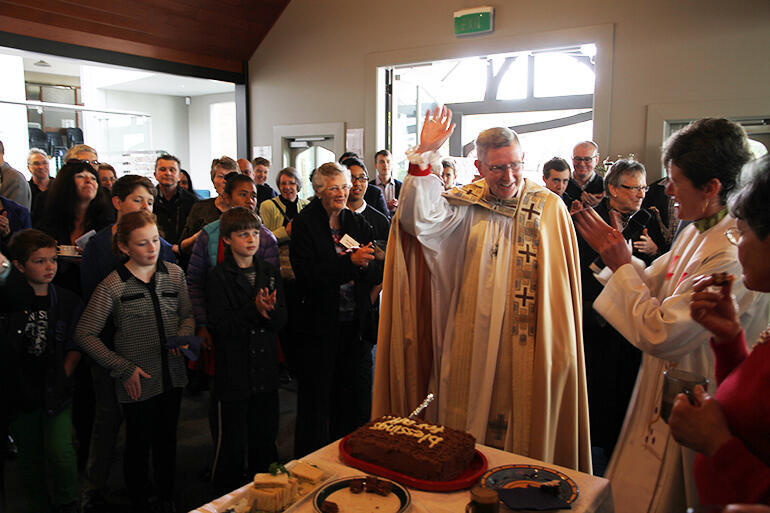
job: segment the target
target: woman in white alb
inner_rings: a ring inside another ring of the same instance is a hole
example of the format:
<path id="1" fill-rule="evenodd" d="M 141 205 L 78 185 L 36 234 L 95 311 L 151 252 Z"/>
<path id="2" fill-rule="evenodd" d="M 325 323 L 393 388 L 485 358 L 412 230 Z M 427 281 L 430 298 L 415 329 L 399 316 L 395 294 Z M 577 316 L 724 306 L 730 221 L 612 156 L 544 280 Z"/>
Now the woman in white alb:
<path id="1" fill-rule="evenodd" d="M 586 240 L 602 257 L 607 266 L 597 277 L 606 285 L 592 307 L 643 353 L 642 364 L 620 437 L 606 475 L 611 480 L 616 504 L 623 504 L 626 511 L 634 513 L 683 511 L 697 502 L 692 470 L 693 452 L 677 445 L 659 414 L 663 377 L 665 369 L 677 367 L 709 377 L 714 384 L 712 355 L 708 343 L 709 333 L 691 319 L 689 307 L 693 284 L 701 276 L 723 271 L 740 277 L 740 269 L 735 248 L 725 239 L 724 232 L 737 224 L 725 206 L 728 193 L 733 189 L 740 169 L 751 157 L 743 129 L 727 119 L 701 119 L 671 136 L 663 147 L 663 161 L 668 173 L 667 194 L 675 198 L 678 219 L 692 222 L 673 243 L 670 251 L 657 259 L 647 268 L 633 260 L 621 233 L 607 225 L 589 208 L 575 214 L 576 227 Z M 755 340 L 765 327 L 768 309 L 767 297 L 748 291 L 739 280 L 733 288 L 748 340 Z"/>

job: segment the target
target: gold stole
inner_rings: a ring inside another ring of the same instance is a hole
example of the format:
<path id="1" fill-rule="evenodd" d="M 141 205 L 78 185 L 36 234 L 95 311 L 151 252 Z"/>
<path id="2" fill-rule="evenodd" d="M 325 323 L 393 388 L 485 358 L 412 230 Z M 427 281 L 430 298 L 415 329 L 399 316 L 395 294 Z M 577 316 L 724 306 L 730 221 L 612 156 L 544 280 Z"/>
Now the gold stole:
<path id="1" fill-rule="evenodd" d="M 451 202 L 458 204 L 474 204 L 514 220 L 513 247 L 509 249 L 508 292 L 493 385 L 485 444 L 501 448 L 525 455 L 529 453 L 534 353 L 537 329 L 538 273 L 537 267 L 540 244 L 540 217 L 547 198 L 542 191 L 527 191 L 526 181 L 520 194 L 511 200 L 501 201 L 489 198 L 484 181 L 479 181 L 446 195 Z M 470 375 L 472 347 L 474 328 L 473 324 L 476 302 L 461 294 L 456 316 L 452 350 L 451 380 L 453 384 L 447 421 L 447 425 L 464 428 L 467 423 L 467 406 L 471 400 L 478 399 L 469 397 L 471 380 L 486 377 Z M 465 269 L 476 270 L 485 256 L 485 251 L 474 251 Z M 475 223 L 471 230 L 470 239 L 481 239 L 486 228 L 483 223 Z"/>

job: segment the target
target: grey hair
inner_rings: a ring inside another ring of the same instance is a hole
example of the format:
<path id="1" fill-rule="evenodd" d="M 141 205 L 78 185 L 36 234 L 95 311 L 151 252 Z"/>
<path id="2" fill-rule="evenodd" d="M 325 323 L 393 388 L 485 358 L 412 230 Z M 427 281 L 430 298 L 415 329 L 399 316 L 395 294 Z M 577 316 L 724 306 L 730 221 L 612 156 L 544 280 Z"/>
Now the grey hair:
<path id="1" fill-rule="evenodd" d="M 755 233 L 760 240 L 765 240 L 770 233 L 770 202 L 766 201 L 770 193 L 770 153 L 746 164 L 741 171 L 737 187 L 728 200 L 729 211 L 734 217 L 744 220 Z"/>
<path id="2" fill-rule="evenodd" d="M 643 164 L 635 160 L 627 159 L 618 159 L 611 167 L 609 171 L 604 178 L 604 188 L 606 193 L 609 194 L 609 186 L 620 187 L 622 184 L 623 177 L 633 174 L 640 173 L 646 177 L 646 170 Z"/>
<path id="3" fill-rule="evenodd" d="M 495 127 L 482 131 L 476 139 L 477 159 L 483 161 L 488 150 L 493 148 L 495 149 L 509 146 L 520 145 L 517 134 L 513 131 L 505 127 Z"/>
<path id="4" fill-rule="evenodd" d="M 85 144 L 78 144 L 70 148 L 65 154 L 63 158 L 63 162 L 67 162 L 68 160 L 76 158 L 75 155 L 82 152 L 90 152 L 96 155 L 98 161 L 98 154 L 96 150 L 92 147 Z"/>
<path id="5" fill-rule="evenodd" d="M 31 148 L 28 153 L 27 162 L 29 163 L 30 157 L 31 159 L 33 155 L 39 155 L 43 156 L 46 160 L 50 160 L 50 158 L 44 150 L 37 148 Z"/>
<path id="6" fill-rule="evenodd" d="M 351 177 L 349 169 L 336 162 L 328 162 L 318 167 L 314 172 L 312 178 L 312 183 L 315 194 L 318 194 L 325 189 L 327 181 L 326 179 L 341 175 L 345 177 L 348 184 L 351 184 Z"/>
<path id="7" fill-rule="evenodd" d="M 301 191 L 302 186 L 302 182 L 299 174 L 297 170 L 293 167 L 287 167 L 281 170 L 280 170 L 276 178 L 276 185 L 280 188 L 280 182 L 281 176 L 285 175 L 295 180 L 297 187 L 297 192 Z"/>

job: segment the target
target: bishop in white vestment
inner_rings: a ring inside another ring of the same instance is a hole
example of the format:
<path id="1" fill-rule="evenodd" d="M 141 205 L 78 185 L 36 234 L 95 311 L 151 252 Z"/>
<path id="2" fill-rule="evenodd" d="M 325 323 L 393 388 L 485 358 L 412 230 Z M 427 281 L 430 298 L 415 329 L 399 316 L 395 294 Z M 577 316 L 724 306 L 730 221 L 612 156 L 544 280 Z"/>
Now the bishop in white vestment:
<path id="1" fill-rule="evenodd" d="M 576 235 L 565 206 L 558 196 L 521 176 L 523 154 L 515 134 L 507 129 L 492 129 L 479 135 L 477 166 L 486 179 L 443 193 L 440 158 L 433 147 L 410 154 L 410 174 L 404 180 L 397 213 L 392 226 L 387 252 L 373 401 L 373 417 L 389 413 L 407 415 L 429 390 L 438 394 L 428 413 L 429 419 L 472 433 L 479 442 L 582 471 L 591 472 L 587 401 L 582 346 L 580 283 Z M 426 132 L 440 116 L 447 116 L 447 111 L 425 120 L 420 150 L 425 149 Z M 448 137 L 451 130 L 443 117 Z"/>

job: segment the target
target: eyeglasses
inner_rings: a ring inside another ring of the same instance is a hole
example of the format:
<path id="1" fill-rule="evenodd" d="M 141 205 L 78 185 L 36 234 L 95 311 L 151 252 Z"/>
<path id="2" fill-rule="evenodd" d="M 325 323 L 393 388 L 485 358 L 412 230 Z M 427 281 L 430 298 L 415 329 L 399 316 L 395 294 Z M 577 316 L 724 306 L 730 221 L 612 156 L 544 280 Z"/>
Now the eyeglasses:
<path id="1" fill-rule="evenodd" d="M 579 157 L 573 156 L 573 161 L 579 163 L 579 162 L 583 162 L 587 163 L 591 161 L 598 156 L 596 155 L 592 155 L 594 156 L 586 157 Z"/>
<path id="2" fill-rule="evenodd" d="M 724 233 L 729 242 L 734 245 L 738 245 L 742 237 L 742 233 L 737 227 L 733 227 L 726 230 Z"/>
<path id="3" fill-rule="evenodd" d="M 351 185 L 347 184 L 340 186 L 338 185 L 327 187 L 326 190 L 335 193 L 341 190 L 348 191 L 351 187 Z"/>
<path id="4" fill-rule="evenodd" d="M 523 168 L 525 162 L 521 161 L 516 161 L 505 164 L 497 165 L 493 165 L 485 164 L 489 170 L 494 173 L 501 173 L 507 171 L 509 168 L 513 171 L 517 171 Z"/>
<path id="5" fill-rule="evenodd" d="M 351 177 L 352 182 L 354 183 L 361 182 L 359 183 L 364 183 L 368 181 L 368 177 L 364 175 L 365 176 L 355 177 Z"/>
<path id="6" fill-rule="evenodd" d="M 651 187 L 647 186 L 630 186 L 622 184 L 620 184 L 620 188 L 621 187 L 628 190 L 632 190 L 636 192 L 642 192 L 646 193 L 649 189 Z"/>
<path id="7" fill-rule="evenodd" d="M 77 159 L 69 159 L 66 164 L 77 163 L 85 163 L 89 164 L 93 166 L 97 166 L 101 163 L 97 160 Z"/>

